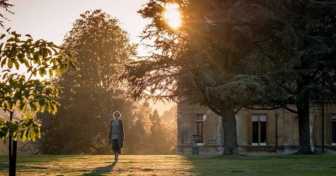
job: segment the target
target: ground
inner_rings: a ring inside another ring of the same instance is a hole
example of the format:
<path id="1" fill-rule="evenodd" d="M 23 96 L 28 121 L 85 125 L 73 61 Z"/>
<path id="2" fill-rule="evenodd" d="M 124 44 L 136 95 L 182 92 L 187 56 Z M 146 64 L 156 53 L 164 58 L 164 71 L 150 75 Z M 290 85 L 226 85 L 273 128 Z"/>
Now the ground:
<path id="1" fill-rule="evenodd" d="M 120 161 L 115 164 L 112 163 L 113 157 L 110 155 L 71 155 L 67 156 L 59 155 L 37 155 L 33 156 L 20 156 L 18 162 L 18 175 L 28 176 L 43 175 L 74 175 L 93 176 L 114 175 L 129 176 L 133 175 L 158 176 L 175 176 L 179 175 L 212 176 L 276 176 L 332 176 L 336 175 L 336 155 L 318 155 L 302 156 L 298 155 L 284 156 L 230 156 L 206 158 L 192 157 L 187 157 L 175 155 L 127 155 L 121 156 Z M 7 156 L 0 156 L 0 175 L 7 175 Z"/>

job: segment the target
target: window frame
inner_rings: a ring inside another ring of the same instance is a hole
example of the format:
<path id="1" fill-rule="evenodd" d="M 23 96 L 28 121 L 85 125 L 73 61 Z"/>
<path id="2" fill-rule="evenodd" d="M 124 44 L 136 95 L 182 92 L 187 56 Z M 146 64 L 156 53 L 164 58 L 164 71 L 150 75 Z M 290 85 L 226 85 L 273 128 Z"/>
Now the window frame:
<path id="1" fill-rule="evenodd" d="M 254 146 L 266 146 L 267 144 L 267 124 L 268 118 L 267 114 L 252 114 L 251 118 L 252 132 L 251 137 L 252 137 L 251 141 L 251 145 Z M 254 126 L 253 126 L 255 122 L 257 122 L 257 126 L 258 130 L 257 135 L 257 142 L 254 141 Z M 262 127 L 261 123 L 265 123 L 265 138 L 264 142 L 261 142 L 262 131 Z"/>
<path id="2" fill-rule="evenodd" d="M 199 137 L 199 142 L 196 143 L 198 144 L 204 144 L 204 126 L 205 120 L 204 116 L 207 114 L 202 113 L 198 113 L 196 114 L 195 127 L 195 135 Z"/>
<path id="3" fill-rule="evenodd" d="M 336 128 L 336 114 L 332 114 L 331 117 L 331 144 L 332 146 L 336 146 L 336 132 L 334 134 L 334 130 L 336 131 L 336 129 L 333 128 Z M 335 122 L 335 127 L 334 125 Z"/>

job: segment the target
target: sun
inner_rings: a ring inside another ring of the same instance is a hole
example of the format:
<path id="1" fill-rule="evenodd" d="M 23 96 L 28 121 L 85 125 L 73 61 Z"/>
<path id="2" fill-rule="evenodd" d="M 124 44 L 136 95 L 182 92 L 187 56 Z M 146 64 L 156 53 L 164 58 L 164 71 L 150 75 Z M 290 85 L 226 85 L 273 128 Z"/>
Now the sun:
<path id="1" fill-rule="evenodd" d="M 178 4 L 174 3 L 167 3 L 164 7 L 163 17 L 166 22 L 172 29 L 176 30 L 181 27 L 182 23 L 181 13 L 180 12 L 180 8 Z"/>

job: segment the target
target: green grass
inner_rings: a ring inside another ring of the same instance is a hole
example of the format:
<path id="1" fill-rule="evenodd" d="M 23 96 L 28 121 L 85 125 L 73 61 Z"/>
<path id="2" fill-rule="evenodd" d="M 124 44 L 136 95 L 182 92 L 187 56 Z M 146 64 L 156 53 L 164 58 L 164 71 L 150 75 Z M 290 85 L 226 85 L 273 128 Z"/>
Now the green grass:
<path id="1" fill-rule="evenodd" d="M 115 164 L 112 163 L 113 157 L 109 155 L 70 155 L 66 156 L 60 155 L 35 155 L 33 156 L 20 156 L 18 160 L 18 175 L 60 175 L 79 175 L 88 176 L 115 175 L 130 176 L 128 175 L 165 176 L 181 175 L 228 176 L 332 176 L 336 175 L 336 155 L 317 155 L 303 156 L 299 155 L 283 156 L 231 156 L 208 158 L 190 157 L 186 157 L 174 155 L 128 155 L 122 156 L 119 162 Z M 7 156 L 0 156 L 0 175 L 7 175 Z"/>
<path id="2" fill-rule="evenodd" d="M 294 155 L 289 156 L 259 156 L 223 157 L 204 160 L 202 159 L 192 159 L 192 164 L 194 168 L 194 171 L 200 175 L 215 176 L 219 175 L 238 176 L 332 176 L 336 175 L 336 155 L 314 155 L 306 156 Z"/>

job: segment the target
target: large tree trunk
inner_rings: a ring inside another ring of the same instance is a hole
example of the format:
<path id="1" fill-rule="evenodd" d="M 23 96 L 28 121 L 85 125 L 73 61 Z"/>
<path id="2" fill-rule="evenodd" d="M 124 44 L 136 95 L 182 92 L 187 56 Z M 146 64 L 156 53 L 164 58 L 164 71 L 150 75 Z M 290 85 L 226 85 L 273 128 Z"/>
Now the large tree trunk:
<path id="1" fill-rule="evenodd" d="M 298 152 L 300 154 L 310 154 L 312 153 L 310 139 L 310 127 L 309 108 L 309 100 L 306 98 L 304 98 L 302 103 L 301 103 L 297 105 L 298 111 L 299 136 L 299 140 L 300 148 Z"/>
<path id="2" fill-rule="evenodd" d="M 224 110 L 222 114 L 222 124 L 224 135 L 223 134 L 224 142 L 224 153 L 222 154 L 227 155 L 236 154 L 238 153 L 237 144 L 237 133 L 236 128 L 237 130 L 236 123 L 235 114 L 232 108 L 230 108 L 225 110 Z"/>
<path id="3" fill-rule="evenodd" d="M 195 81 L 198 87 L 204 94 L 206 98 L 208 107 L 214 112 L 222 118 L 223 137 L 224 145 L 224 150 L 223 154 L 225 155 L 238 154 L 237 137 L 237 131 L 235 115 L 234 109 L 234 105 L 227 101 L 220 98 L 219 93 L 222 90 L 218 90 L 215 88 L 210 89 L 208 85 L 214 86 L 216 81 L 212 79 L 213 77 L 208 76 L 214 73 L 207 72 L 210 70 L 200 70 L 193 73 L 196 78 Z M 199 56 L 195 56 L 196 58 Z"/>

